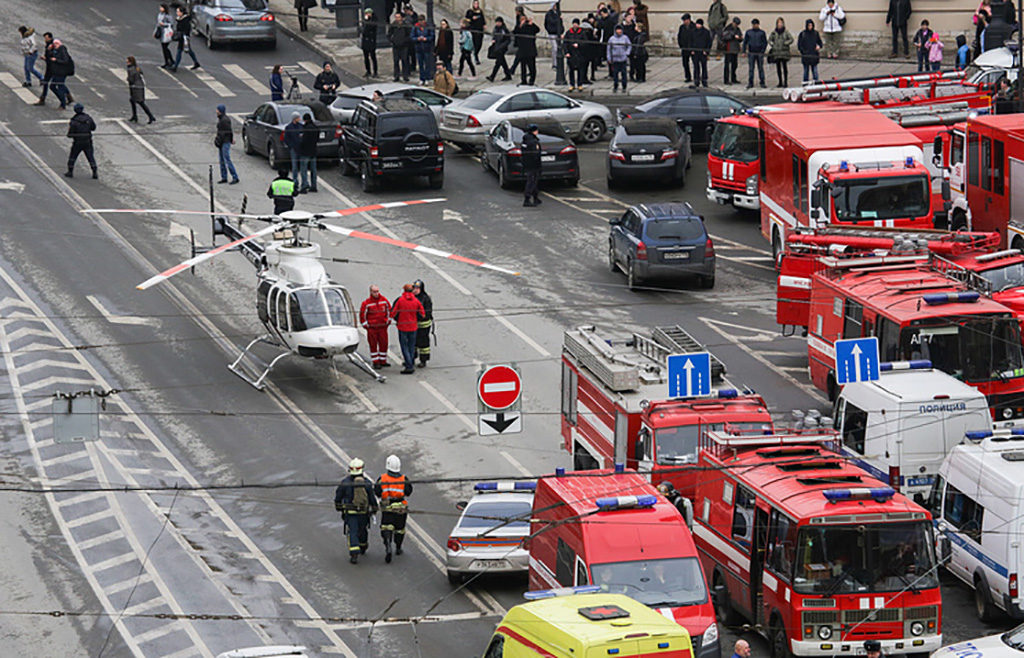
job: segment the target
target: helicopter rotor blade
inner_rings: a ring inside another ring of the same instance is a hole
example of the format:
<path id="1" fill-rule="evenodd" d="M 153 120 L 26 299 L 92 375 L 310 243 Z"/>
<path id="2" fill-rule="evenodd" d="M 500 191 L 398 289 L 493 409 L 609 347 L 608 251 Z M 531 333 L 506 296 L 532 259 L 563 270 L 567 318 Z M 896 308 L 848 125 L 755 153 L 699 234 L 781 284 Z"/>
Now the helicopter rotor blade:
<path id="1" fill-rule="evenodd" d="M 208 216 L 212 215 L 238 218 L 255 219 L 265 221 L 272 221 L 276 217 L 272 215 L 245 214 L 220 212 L 184 210 L 160 209 L 86 209 L 81 211 L 84 214 L 170 214 L 199 215 Z"/>
<path id="2" fill-rule="evenodd" d="M 138 290 L 145 290 L 187 269 L 227 251 L 239 245 L 250 241 L 254 239 L 281 229 L 287 227 L 288 223 L 279 223 L 271 225 L 237 240 L 227 243 L 195 256 L 173 267 L 150 278 L 137 286 Z"/>
<path id="3" fill-rule="evenodd" d="M 434 203 L 447 201 L 447 198 L 431 198 L 425 199 L 405 201 L 389 202 L 375 204 L 359 207 L 350 208 L 331 211 L 317 215 L 317 217 L 323 217 L 346 216 L 363 212 L 411 206 Z"/>
<path id="4" fill-rule="evenodd" d="M 320 223 L 320 227 L 329 231 L 348 237 L 358 238 L 407 249 L 417 252 L 448 259 L 495 271 L 514 276 L 522 275 L 515 271 L 448 252 L 443 251 L 429 247 L 361 231 L 328 224 Z"/>

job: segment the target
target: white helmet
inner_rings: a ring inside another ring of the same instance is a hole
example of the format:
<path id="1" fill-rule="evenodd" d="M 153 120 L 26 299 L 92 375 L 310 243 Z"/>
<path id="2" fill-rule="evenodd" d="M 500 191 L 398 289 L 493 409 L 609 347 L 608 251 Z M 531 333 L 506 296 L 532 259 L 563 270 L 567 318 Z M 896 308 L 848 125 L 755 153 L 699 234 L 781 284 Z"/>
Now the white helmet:
<path id="1" fill-rule="evenodd" d="M 396 455 L 392 454 L 387 457 L 386 462 L 386 470 L 390 472 L 399 473 L 401 470 L 401 463 L 400 458 Z"/>
<path id="2" fill-rule="evenodd" d="M 354 458 L 350 461 L 349 468 L 349 473 L 353 475 L 362 475 L 364 467 L 364 463 L 362 459 L 358 458 Z"/>

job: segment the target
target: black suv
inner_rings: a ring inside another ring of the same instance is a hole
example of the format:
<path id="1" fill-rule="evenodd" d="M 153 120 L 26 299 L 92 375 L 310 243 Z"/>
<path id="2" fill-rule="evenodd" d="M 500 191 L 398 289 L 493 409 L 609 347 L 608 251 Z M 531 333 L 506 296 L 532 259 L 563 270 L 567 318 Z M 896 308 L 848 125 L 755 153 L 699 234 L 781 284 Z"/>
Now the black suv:
<path id="1" fill-rule="evenodd" d="M 343 175 L 361 175 L 362 189 L 367 192 L 374 191 L 385 176 L 407 177 L 416 176 L 428 176 L 431 189 L 439 189 L 443 187 L 444 148 L 433 112 L 422 103 L 414 100 L 393 98 L 376 101 L 363 101 L 355 110 L 352 123 L 344 125 L 339 146 L 339 157 Z"/>

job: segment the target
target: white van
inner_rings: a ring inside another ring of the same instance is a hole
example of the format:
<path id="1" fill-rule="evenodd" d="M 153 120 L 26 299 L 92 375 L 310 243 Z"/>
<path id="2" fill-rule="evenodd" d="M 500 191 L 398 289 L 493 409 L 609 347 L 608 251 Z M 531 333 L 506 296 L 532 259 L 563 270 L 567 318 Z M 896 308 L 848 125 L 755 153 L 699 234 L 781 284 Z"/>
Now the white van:
<path id="1" fill-rule="evenodd" d="M 875 477 L 894 486 L 898 483 L 901 492 L 921 502 L 928 494 L 935 474 L 949 450 L 961 442 L 966 432 L 992 430 L 992 421 L 986 398 L 976 389 L 931 366 L 928 361 L 882 364 L 879 381 L 845 384 L 837 398 L 833 422 L 842 439 L 842 452 Z"/>
<path id="2" fill-rule="evenodd" d="M 965 71 L 964 80 L 970 83 L 989 85 L 994 85 L 1000 78 L 1005 76 L 1009 78 L 1011 82 L 1016 80 L 1017 74 L 1018 59 L 1015 51 L 1007 47 L 993 49 L 981 54 L 968 65 Z"/>
<path id="3" fill-rule="evenodd" d="M 1014 619 L 1024 619 L 1024 599 L 1020 596 L 1018 576 L 1022 561 L 1021 534 L 1024 530 L 1024 429 L 969 433 L 966 440 L 954 448 L 942 463 L 926 504 L 931 511 L 937 530 L 940 559 L 951 573 L 973 588 L 976 612 L 981 621 L 990 621 L 1000 609 Z"/>

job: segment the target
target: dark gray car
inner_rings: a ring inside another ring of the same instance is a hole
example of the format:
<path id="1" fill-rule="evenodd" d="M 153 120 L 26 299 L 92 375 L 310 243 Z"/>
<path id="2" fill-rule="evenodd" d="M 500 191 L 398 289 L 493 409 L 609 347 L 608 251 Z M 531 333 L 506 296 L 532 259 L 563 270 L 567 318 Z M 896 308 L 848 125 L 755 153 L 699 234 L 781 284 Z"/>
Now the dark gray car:
<path id="1" fill-rule="evenodd" d="M 685 181 L 685 173 L 691 162 L 690 135 L 669 117 L 648 118 L 643 117 L 623 120 L 617 127 L 610 143 L 607 161 L 607 183 L 609 188 L 613 188 L 619 180 L 657 180 L 675 186 L 682 186 Z"/>
<path id="2" fill-rule="evenodd" d="M 667 203 L 663 204 L 643 204 L 629 208 L 622 216 L 610 220 L 609 251 L 609 264 L 612 272 L 620 270 L 626 273 L 628 286 L 636 290 L 645 279 L 662 278 L 696 277 L 703 288 L 713 288 L 715 279 L 715 256 L 712 241 L 704 226 L 704 218 L 696 213 L 689 203 Z"/>
<path id="3" fill-rule="evenodd" d="M 267 0 L 197 0 L 192 4 L 193 22 L 193 30 L 196 35 L 205 38 L 208 48 L 213 49 L 225 43 L 258 42 L 272 48 L 276 46 L 276 20 L 269 8 Z"/>

